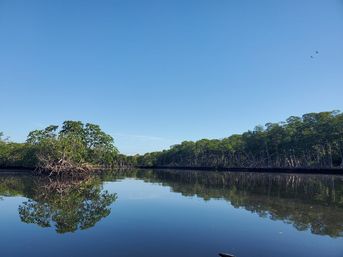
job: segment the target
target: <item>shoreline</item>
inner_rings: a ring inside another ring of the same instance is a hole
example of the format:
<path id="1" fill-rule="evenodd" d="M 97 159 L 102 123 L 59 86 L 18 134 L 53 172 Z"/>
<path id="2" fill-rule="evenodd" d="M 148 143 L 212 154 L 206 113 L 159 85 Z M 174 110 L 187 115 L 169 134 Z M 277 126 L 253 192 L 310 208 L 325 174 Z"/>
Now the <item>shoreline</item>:
<path id="1" fill-rule="evenodd" d="M 231 172 L 245 172 L 268 173 L 282 173 L 305 174 L 317 174 L 338 175 L 343 175 L 343 168 L 273 168 L 269 167 L 253 168 L 242 167 L 240 168 L 234 167 L 230 168 L 220 167 L 198 167 L 176 166 L 136 166 L 136 168 L 145 169 L 162 169 L 185 170 L 189 170 L 208 171 Z"/>
<path id="2" fill-rule="evenodd" d="M 135 169 L 133 168 L 142 169 L 160 169 L 164 170 L 168 169 L 179 170 L 188 170 L 207 171 L 230 172 L 245 172 L 266 173 L 273 173 L 306 174 L 343 175 L 343 168 L 273 168 L 269 167 L 253 168 L 242 167 L 240 168 L 234 167 L 230 168 L 220 167 L 204 167 L 170 166 L 133 166 L 128 169 Z M 33 173 L 35 169 L 30 167 L 12 166 L 0 166 L 0 173 Z"/>
<path id="3" fill-rule="evenodd" d="M 13 174 L 33 174 L 33 173 L 35 169 L 33 168 L 27 167 L 15 166 L 11 167 L 7 166 L 0 166 L 0 174 L 7 174 L 5 173 Z"/>

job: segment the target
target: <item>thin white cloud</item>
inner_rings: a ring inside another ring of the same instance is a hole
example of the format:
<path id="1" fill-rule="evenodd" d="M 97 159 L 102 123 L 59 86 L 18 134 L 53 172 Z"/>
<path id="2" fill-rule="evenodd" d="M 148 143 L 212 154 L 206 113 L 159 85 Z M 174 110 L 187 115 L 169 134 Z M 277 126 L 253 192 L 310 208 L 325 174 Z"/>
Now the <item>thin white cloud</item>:
<path id="1" fill-rule="evenodd" d="M 175 143 L 171 140 L 166 138 L 154 136 L 146 135 L 133 134 L 119 133 L 110 133 L 114 138 L 115 143 L 118 148 L 120 152 L 128 155 L 143 154 L 149 152 L 160 151 L 164 149 L 168 149 L 170 145 Z"/>
<path id="2" fill-rule="evenodd" d="M 171 140 L 165 138 L 153 136 L 144 135 L 130 134 L 114 133 L 113 136 L 116 137 L 120 137 L 124 139 L 130 139 L 146 141 L 162 141 L 167 142 Z"/>

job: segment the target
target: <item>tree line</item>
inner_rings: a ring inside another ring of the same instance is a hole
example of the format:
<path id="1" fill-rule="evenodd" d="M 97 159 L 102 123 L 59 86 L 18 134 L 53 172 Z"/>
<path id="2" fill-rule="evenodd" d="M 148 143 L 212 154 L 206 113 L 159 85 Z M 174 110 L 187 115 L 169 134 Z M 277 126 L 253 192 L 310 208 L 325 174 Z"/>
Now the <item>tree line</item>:
<path id="1" fill-rule="evenodd" d="M 268 123 L 263 126 L 257 126 L 253 129 L 241 134 L 237 134 L 221 139 L 203 139 L 195 142 L 191 141 L 185 141 L 180 144 L 174 145 L 167 150 L 149 153 L 143 155 L 127 156 L 119 153 L 114 144 L 114 138 L 102 131 L 98 125 L 88 123 L 84 124 L 79 121 L 65 121 L 61 127 L 52 125 L 40 130 L 35 130 L 29 133 L 25 143 L 14 143 L 4 139 L 4 135 L 0 132 L 0 167 L 14 166 L 33 167 L 43 172 L 50 171 L 61 173 L 73 170 L 82 172 L 91 170 L 95 167 L 105 168 L 138 166 L 161 167 L 200 167 L 225 168 L 343 168 L 343 114 L 339 111 L 308 113 L 301 117 L 291 116 L 285 122 Z"/>
<path id="2" fill-rule="evenodd" d="M 271 168 L 275 167 L 296 168 L 329 168 L 338 167 L 343 168 L 343 114 L 339 111 L 332 111 L 330 112 L 310 113 L 306 114 L 301 117 L 291 116 L 285 122 L 272 123 L 268 123 L 263 126 L 257 126 L 252 130 L 239 134 L 232 135 L 226 138 L 213 140 L 203 139 L 195 142 L 191 141 L 185 141 L 180 144 L 174 145 L 170 149 L 159 152 L 154 152 L 131 157 L 131 162 L 139 166 L 159 166 L 182 167 L 226 167 L 231 168 L 238 167 L 250 167 L 254 168 L 267 167 Z"/>

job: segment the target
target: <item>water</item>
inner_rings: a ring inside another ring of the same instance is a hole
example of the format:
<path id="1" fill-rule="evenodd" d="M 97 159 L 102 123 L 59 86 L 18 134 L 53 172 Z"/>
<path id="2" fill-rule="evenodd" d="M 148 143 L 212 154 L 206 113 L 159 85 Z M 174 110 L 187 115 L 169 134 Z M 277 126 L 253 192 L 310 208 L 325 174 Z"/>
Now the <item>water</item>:
<path id="1" fill-rule="evenodd" d="M 35 177 L 28 175 L 0 174 L 0 257 L 33 256 L 37 257 L 116 256 L 168 256 L 201 256 L 206 257 L 217 256 L 218 252 L 228 252 L 240 257 L 262 256 L 267 257 L 286 256 L 299 257 L 308 256 L 343 257 L 343 177 L 316 175 L 310 176 L 300 175 L 208 172 L 166 170 L 162 171 L 150 170 L 136 170 L 128 172 L 121 172 L 80 180 L 51 179 Z"/>

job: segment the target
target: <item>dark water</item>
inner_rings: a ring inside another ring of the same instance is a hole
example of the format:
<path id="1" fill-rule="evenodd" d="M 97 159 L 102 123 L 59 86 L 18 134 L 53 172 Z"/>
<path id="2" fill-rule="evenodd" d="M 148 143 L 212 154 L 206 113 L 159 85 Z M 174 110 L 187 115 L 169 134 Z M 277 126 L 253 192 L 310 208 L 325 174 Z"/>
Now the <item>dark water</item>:
<path id="1" fill-rule="evenodd" d="M 272 257 L 290 256 L 295 257 L 313 256 L 324 257 L 343 257 L 343 177 L 270 174 L 201 172 L 189 171 L 147 171 L 135 170 L 79 180 L 52 179 L 35 177 L 27 175 L 0 175 L 0 257 L 43 256 L 73 257 L 145 256 L 189 257 L 193 256 L 214 257 L 219 252 L 232 252 L 238 257 L 251 257 L 255 256 Z"/>

